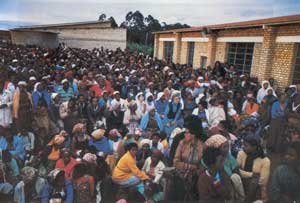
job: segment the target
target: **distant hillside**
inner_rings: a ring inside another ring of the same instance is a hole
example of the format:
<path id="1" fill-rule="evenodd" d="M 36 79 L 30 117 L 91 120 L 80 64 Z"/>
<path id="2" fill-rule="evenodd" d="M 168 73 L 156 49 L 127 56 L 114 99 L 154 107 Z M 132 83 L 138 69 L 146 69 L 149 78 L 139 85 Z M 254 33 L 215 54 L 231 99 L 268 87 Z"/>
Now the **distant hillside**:
<path id="1" fill-rule="evenodd" d="M 33 25 L 36 23 L 28 22 L 12 21 L 1 21 L 0 19 L 0 28 L 1 30 L 5 30 L 18 27 L 21 26 L 28 26 Z"/>

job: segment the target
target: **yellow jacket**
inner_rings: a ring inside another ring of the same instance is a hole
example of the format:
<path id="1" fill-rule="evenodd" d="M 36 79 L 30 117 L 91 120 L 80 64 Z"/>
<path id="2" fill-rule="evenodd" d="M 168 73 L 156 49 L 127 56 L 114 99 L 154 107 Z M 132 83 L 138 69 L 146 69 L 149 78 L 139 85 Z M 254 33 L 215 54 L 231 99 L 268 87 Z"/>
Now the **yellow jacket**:
<path id="1" fill-rule="evenodd" d="M 117 182 L 125 181 L 129 179 L 132 176 L 136 176 L 142 180 L 145 180 L 150 178 L 146 175 L 137 167 L 135 157 L 134 157 L 129 153 L 131 152 L 128 152 L 122 156 L 114 170 L 112 175 L 112 179 Z"/>

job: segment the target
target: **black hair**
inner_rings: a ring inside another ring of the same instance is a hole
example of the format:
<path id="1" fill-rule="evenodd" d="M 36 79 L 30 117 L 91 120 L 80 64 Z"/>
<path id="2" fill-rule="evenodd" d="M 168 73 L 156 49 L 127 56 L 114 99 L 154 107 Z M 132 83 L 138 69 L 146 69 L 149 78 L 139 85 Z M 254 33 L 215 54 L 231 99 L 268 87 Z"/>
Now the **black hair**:
<path id="1" fill-rule="evenodd" d="M 249 133 L 244 137 L 243 141 L 248 143 L 252 146 L 253 146 L 257 147 L 257 151 L 256 151 L 254 156 L 255 158 L 257 157 L 264 158 L 265 156 L 265 154 L 262 146 L 260 140 L 260 138 L 256 136 L 252 133 Z"/>
<path id="2" fill-rule="evenodd" d="M 208 107 L 208 105 L 206 101 L 201 100 L 200 99 L 199 104 L 203 106 L 203 108 L 207 109 Z"/>
<path id="3" fill-rule="evenodd" d="M 132 148 L 138 148 L 138 145 L 135 143 L 130 143 L 128 144 L 127 144 L 126 148 L 129 152 Z"/>
<path id="4" fill-rule="evenodd" d="M 153 137 L 153 136 L 157 136 L 157 137 L 161 138 L 160 134 L 156 132 L 152 134 L 152 139 Z"/>
<path id="5" fill-rule="evenodd" d="M 207 138 L 203 132 L 202 126 L 202 122 L 200 118 L 198 116 L 194 115 L 189 115 L 184 121 L 184 127 L 189 130 L 191 134 L 195 135 L 196 138 L 204 142 Z"/>
<path id="6" fill-rule="evenodd" d="M 222 153 L 220 149 L 218 148 L 212 147 L 208 147 L 204 150 L 203 155 L 203 160 L 206 166 L 209 168 L 216 163 L 217 158 L 218 156 L 222 156 Z"/>
<path id="7" fill-rule="evenodd" d="M 79 163 L 75 165 L 73 169 L 72 175 L 72 179 L 75 180 L 85 175 L 87 170 L 87 165 L 84 163 Z"/>
<path id="8" fill-rule="evenodd" d="M 294 141 L 296 142 L 292 142 L 287 146 L 286 150 L 287 152 L 287 149 L 292 149 L 296 151 L 298 158 L 299 160 L 300 158 L 300 141 Z"/>

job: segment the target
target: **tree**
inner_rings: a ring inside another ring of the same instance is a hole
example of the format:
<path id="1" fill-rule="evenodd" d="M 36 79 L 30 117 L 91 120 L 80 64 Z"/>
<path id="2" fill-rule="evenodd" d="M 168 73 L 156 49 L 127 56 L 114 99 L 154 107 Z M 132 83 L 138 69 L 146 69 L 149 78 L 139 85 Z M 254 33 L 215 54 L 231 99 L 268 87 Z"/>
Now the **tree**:
<path id="1" fill-rule="evenodd" d="M 111 26 L 114 28 L 118 27 L 118 25 L 113 17 L 112 16 L 109 18 L 107 19 L 111 22 Z"/>
<path id="2" fill-rule="evenodd" d="M 106 20 L 106 13 L 105 15 L 104 13 L 99 16 L 99 21 L 103 21 Z"/>

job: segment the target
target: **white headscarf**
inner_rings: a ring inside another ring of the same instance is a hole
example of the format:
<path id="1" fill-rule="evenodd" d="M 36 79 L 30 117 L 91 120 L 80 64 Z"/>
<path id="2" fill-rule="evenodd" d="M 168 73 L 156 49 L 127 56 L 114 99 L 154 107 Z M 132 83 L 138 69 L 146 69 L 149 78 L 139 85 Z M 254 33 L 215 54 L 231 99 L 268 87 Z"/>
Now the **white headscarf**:
<path id="1" fill-rule="evenodd" d="M 38 91 L 37 90 L 38 85 L 42 84 L 39 82 L 37 82 L 34 86 L 34 91 Z"/>

